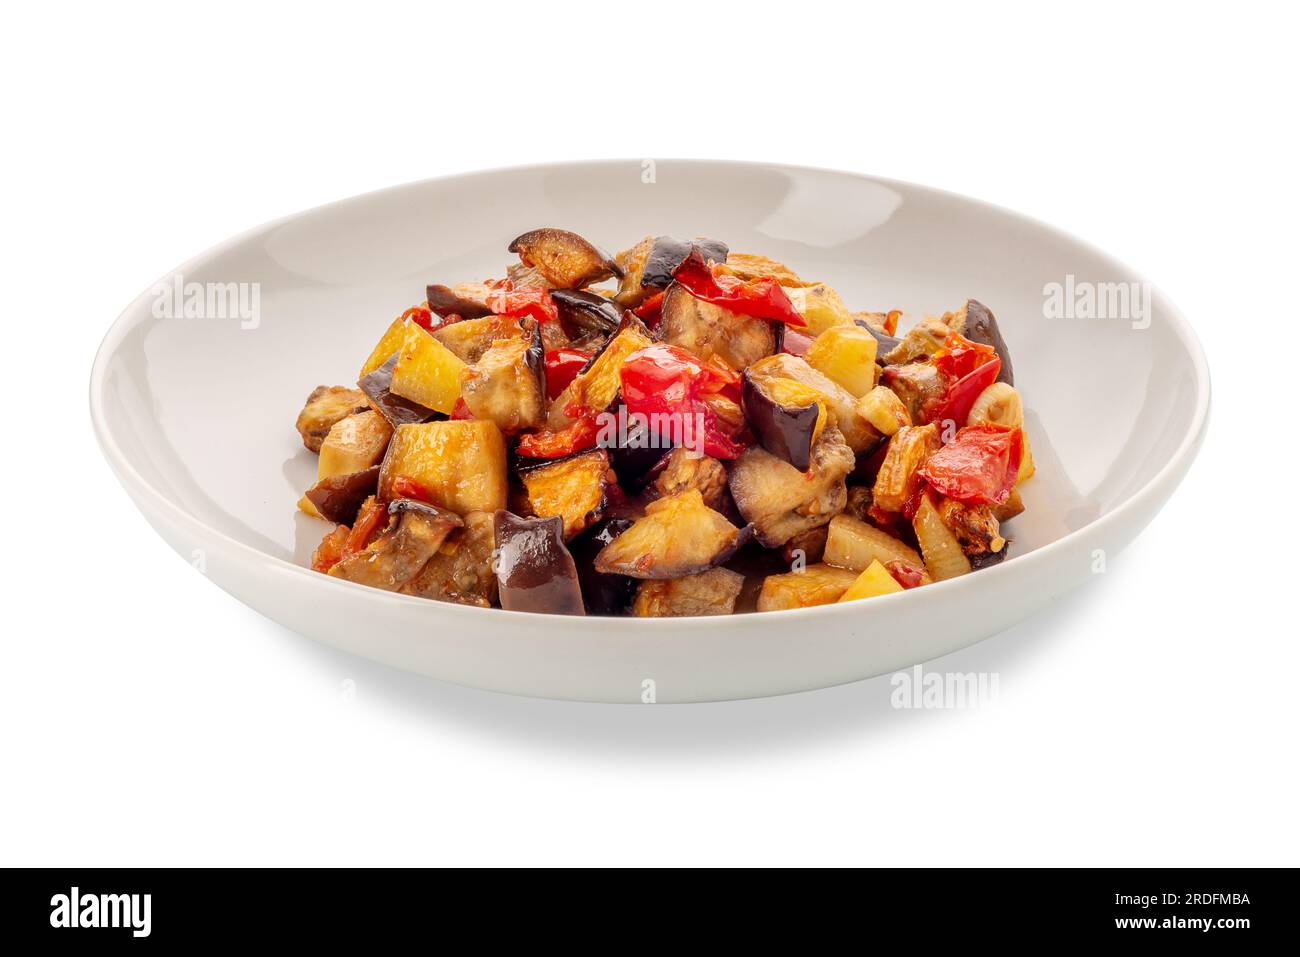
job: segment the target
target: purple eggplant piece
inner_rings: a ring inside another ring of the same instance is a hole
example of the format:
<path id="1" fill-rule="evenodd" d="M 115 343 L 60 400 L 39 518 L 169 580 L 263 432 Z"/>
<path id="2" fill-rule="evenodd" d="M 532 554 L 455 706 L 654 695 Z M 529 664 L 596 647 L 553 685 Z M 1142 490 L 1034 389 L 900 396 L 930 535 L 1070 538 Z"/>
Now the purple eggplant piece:
<path id="1" fill-rule="evenodd" d="M 396 353 L 381 366 L 361 378 L 358 383 L 358 387 L 371 401 L 394 429 L 401 425 L 425 422 L 440 416 L 433 410 L 391 392 L 393 374 L 399 355 Z"/>
<path id="2" fill-rule="evenodd" d="M 504 609 L 552 614 L 585 615 L 585 608 L 574 558 L 563 543 L 563 521 L 558 517 L 524 519 L 505 510 L 498 510 L 493 517 L 496 548 L 495 566 L 501 604 Z"/>
<path id="3" fill-rule="evenodd" d="M 462 319 L 479 318 L 491 314 L 491 310 L 483 303 L 461 296 L 452 289 L 444 285 L 431 284 L 426 287 L 426 300 L 431 311 L 442 318 L 455 314 Z"/>
<path id="4" fill-rule="evenodd" d="M 584 330 L 596 330 L 608 333 L 617 328 L 622 318 L 622 311 L 615 303 L 603 296 L 579 290 L 558 290 L 552 290 L 551 295 L 558 308 L 562 320 L 570 326 Z"/>
<path id="5" fill-rule="evenodd" d="M 1014 385 L 1014 375 L 1009 350 L 1001 333 L 996 319 L 990 310 L 980 302 L 972 299 L 966 302 L 966 320 L 962 335 L 971 341 L 990 346 L 995 350 L 1001 361 L 1000 371 L 996 381 Z"/>
<path id="6" fill-rule="evenodd" d="M 615 431 L 613 445 L 598 440 L 599 447 L 606 448 L 610 456 L 610 464 L 616 474 L 619 486 L 626 491 L 636 493 L 651 479 L 650 473 L 671 449 L 671 443 L 654 433 L 644 421 L 630 417 L 619 393 L 606 411 L 617 419 L 619 426 Z"/>
<path id="7" fill-rule="evenodd" d="M 746 371 L 743 378 L 742 403 L 746 420 L 762 446 L 774 455 L 788 462 L 801 472 L 807 471 L 810 466 L 817 422 L 822 411 L 816 402 L 800 407 L 789 407 L 782 405 L 766 394 L 761 383 Z"/>
<path id="8" fill-rule="evenodd" d="M 999 552 L 986 552 L 981 554 L 967 557 L 973 570 L 978 570 L 994 566 L 1001 563 L 1007 556 L 1009 549 L 1009 541 Z"/>
<path id="9" fill-rule="evenodd" d="M 695 250 L 699 251 L 705 261 L 725 262 L 729 251 L 727 244 L 711 239 L 678 240 L 669 236 L 659 236 L 655 240 L 644 266 L 641 282 L 643 288 L 666 288 L 673 280 L 673 272 Z"/>
<path id="10" fill-rule="evenodd" d="M 380 466 L 373 466 L 367 469 L 342 475 L 331 476 L 321 480 L 305 493 L 306 497 L 324 518 L 337 524 L 352 524 L 363 501 L 377 491 Z"/>
<path id="11" fill-rule="evenodd" d="M 569 546 L 577 565 L 580 585 L 588 615 L 620 615 L 626 612 L 635 594 L 638 580 L 622 575 L 596 572 L 593 565 L 596 555 L 607 545 L 633 524 L 631 519 L 617 518 L 604 521 L 576 538 Z"/>

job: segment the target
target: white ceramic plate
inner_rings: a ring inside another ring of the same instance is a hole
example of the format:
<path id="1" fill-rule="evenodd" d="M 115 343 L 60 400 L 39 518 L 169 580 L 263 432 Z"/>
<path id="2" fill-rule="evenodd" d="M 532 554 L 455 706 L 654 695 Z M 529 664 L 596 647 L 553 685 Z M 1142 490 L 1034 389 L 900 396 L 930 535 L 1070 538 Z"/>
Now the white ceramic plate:
<path id="1" fill-rule="evenodd" d="M 1132 307 L 1124 318 L 1047 318 L 1044 287 L 1073 281 L 1075 307 L 1086 307 L 1082 283 L 1143 282 L 1140 276 L 1084 243 L 1017 214 L 936 190 L 848 173 L 733 162 L 660 161 L 650 178 L 641 161 L 607 161 L 500 170 L 410 184 L 336 203 L 254 229 L 194 259 L 161 283 L 259 283 L 259 318 L 166 318 L 156 286 L 134 301 L 112 326 L 94 362 L 90 411 L 109 463 L 150 523 L 183 557 L 201 561 L 210 579 L 257 610 L 302 633 L 365 657 L 453 682 L 519 694 L 610 702 L 637 702 L 648 679 L 661 703 L 771 695 L 838 684 L 909 666 L 971 644 L 1035 612 L 1090 576 L 1099 555 L 1114 556 L 1148 523 L 1186 473 L 1204 436 L 1209 408 L 1209 375 L 1200 345 L 1175 307 L 1155 292 L 1147 316 Z M 765 254 L 835 286 L 852 309 L 903 309 L 906 323 L 977 297 L 994 311 L 1009 344 L 1038 472 L 1022 489 L 1028 512 L 1008 524 L 1014 556 L 997 567 L 915 591 L 847 605 L 731 617 L 658 620 L 559 617 L 463 607 L 387 593 L 318 575 L 303 567 L 326 526 L 295 511 L 295 501 L 314 479 L 314 456 L 303 449 L 292 423 L 307 392 L 318 383 L 346 384 L 392 317 L 422 298 L 425 284 L 501 276 L 514 235 L 542 224 L 571 228 L 612 250 L 626 247 L 648 233 L 717 236 L 738 250 Z"/>

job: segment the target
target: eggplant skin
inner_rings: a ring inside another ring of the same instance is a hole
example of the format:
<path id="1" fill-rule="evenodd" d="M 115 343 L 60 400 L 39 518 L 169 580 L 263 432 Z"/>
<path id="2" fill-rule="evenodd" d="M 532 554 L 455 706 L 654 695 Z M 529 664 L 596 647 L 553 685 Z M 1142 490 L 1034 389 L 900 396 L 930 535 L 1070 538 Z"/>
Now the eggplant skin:
<path id="1" fill-rule="evenodd" d="M 633 525 L 633 520 L 625 518 L 610 518 L 574 539 L 568 546 L 577 564 L 580 585 L 588 615 L 622 615 L 626 613 L 636 591 L 639 580 L 618 574 L 607 574 L 596 571 L 594 561 L 597 554 Z"/>
<path id="2" fill-rule="evenodd" d="M 401 593 L 423 598 L 478 607 L 490 607 L 496 595 L 497 583 L 492 564 L 494 541 L 493 514 L 474 510 L 463 517 L 464 527 L 453 532 L 418 574 L 399 589 Z"/>
<path id="3" fill-rule="evenodd" d="M 393 371 L 401 354 L 397 352 L 381 366 L 360 379 L 357 386 L 393 428 L 406 424 L 414 424 L 428 421 L 439 416 L 435 411 L 391 392 Z"/>
<path id="4" fill-rule="evenodd" d="M 352 524 L 363 501 L 377 492 L 380 467 L 377 465 L 357 472 L 331 476 L 321 480 L 304 494 L 324 519 L 338 524 Z"/>
<path id="5" fill-rule="evenodd" d="M 989 308 L 976 300 L 970 299 L 958 314 L 957 331 L 971 341 L 990 346 L 995 350 L 1001 361 L 1000 371 L 996 381 L 1014 385 L 1014 376 L 1010 354 L 995 317 Z M 964 314 L 964 322 L 960 319 Z"/>
<path id="6" fill-rule="evenodd" d="M 524 519 L 503 509 L 494 514 L 495 566 L 502 609 L 551 614 L 585 615 L 585 608 L 574 558 L 563 543 L 563 522 L 559 517 Z"/>
<path id="7" fill-rule="evenodd" d="M 601 518 L 610 491 L 616 483 L 607 450 L 595 449 L 520 470 L 519 474 L 527 493 L 528 506 L 536 517 L 560 517 L 563 522 L 565 540 L 571 539 Z"/>
<path id="8" fill-rule="evenodd" d="M 605 445 L 610 454 L 610 460 L 621 488 L 629 492 L 638 492 L 658 474 L 657 470 L 664 461 L 663 439 L 652 431 L 647 423 L 629 417 L 619 394 L 609 410 L 621 425 L 613 437 L 613 444 Z"/>
<path id="9" fill-rule="evenodd" d="M 673 281 L 673 273 L 694 250 L 698 250 L 705 261 L 725 262 L 729 252 L 727 244 L 717 240 L 699 238 L 687 241 L 678 240 L 670 236 L 660 236 L 655 239 L 642 269 L 640 285 L 644 288 L 660 289 L 667 288 Z"/>
<path id="10" fill-rule="evenodd" d="M 978 570 L 994 566 L 1001 563 L 1007 556 L 1009 549 L 1009 543 L 1000 550 L 996 552 L 986 552 L 982 554 L 968 556 L 972 570 Z"/>
<path id="11" fill-rule="evenodd" d="M 462 319 L 474 319 L 492 314 L 485 301 L 486 285 L 463 285 L 453 288 L 443 285 L 431 284 L 426 287 L 426 301 L 431 311 L 443 319 L 451 315 L 458 315 Z M 472 292 L 485 294 L 477 298 L 473 298 L 465 293 Z"/>
<path id="12" fill-rule="evenodd" d="M 611 332 L 617 328 L 622 318 L 622 312 L 616 304 L 606 297 L 580 290 L 558 289 L 552 292 L 552 298 L 558 308 L 561 319 L 567 326 L 581 330 L 595 330 L 603 332 Z"/>
<path id="13" fill-rule="evenodd" d="M 811 464 L 811 456 L 818 422 L 824 412 L 816 401 L 804 407 L 786 407 L 767 394 L 760 381 L 746 372 L 743 378 L 742 403 L 746 420 L 764 448 L 788 462 L 801 472 L 807 471 Z"/>
<path id="14" fill-rule="evenodd" d="M 579 235 L 567 230 L 548 227 L 529 231 L 515 238 L 508 246 L 508 251 L 517 253 L 524 264 L 536 269 L 551 287 L 558 289 L 576 289 L 615 276 L 621 276 L 621 267 L 606 253 Z"/>
<path id="15" fill-rule="evenodd" d="M 902 338 L 891 336 L 881 331 L 865 320 L 860 318 L 855 318 L 855 324 L 869 332 L 877 340 L 877 356 L 882 357 L 902 344 Z"/>
<path id="16" fill-rule="evenodd" d="M 461 518 L 449 512 L 419 503 L 424 507 L 390 509 L 391 518 L 388 528 L 366 548 L 330 568 L 329 575 L 357 583 L 396 592 L 417 576 L 441 546 L 449 534 L 462 525 Z"/>
<path id="17" fill-rule="evenodd" d="M 854 468 L 855 458 L 838 429 L 827 426 L 814 446 L 810 470 L 803 472 L 759 446 L 751 446 L 731 466 L 729 482 L 731 495 L 742 517 L 751 524 L 760 543 L 769 548 L 780 548 L 796 536 L 827 523 L 844 508 L 848 497 L 845 478 Z"/>

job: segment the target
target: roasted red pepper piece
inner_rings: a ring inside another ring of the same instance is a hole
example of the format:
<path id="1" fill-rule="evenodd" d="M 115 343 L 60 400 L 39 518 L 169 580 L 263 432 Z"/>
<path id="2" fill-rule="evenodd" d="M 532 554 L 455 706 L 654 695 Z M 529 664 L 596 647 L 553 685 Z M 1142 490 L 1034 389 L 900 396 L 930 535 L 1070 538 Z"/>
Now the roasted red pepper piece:
<path id="1" fill-rule="evenodd" d="M 346 542 L 344 558 L 349 557 L 365 549 L 381 525 L 386 521 L 388 513 L 385 505 L 374 498 L 370 498 L 363 504 Z"/>
<path id="2" fill-rule="evenodd" d="M 747 316 L 783 322 L 795 328 L 807 325 L 775 278 L 765 277 L 746 281 L 725 272 L 720 264 L 711 264 L 705 261 L 698 248 L 693 248 L 690 254 L 674 271 L 674 278 L 696 298 L 721 306 Z"/>
<path id="3" fill-rule="evenodd" d="M 317 572 L 326 573 L 336 564 L 346 557 L 346 548 L 351 529 L 346 525 L 338 525 L 331 532 L 327 534 L 313 554 L 311 568 Z"/>
<path id="4" fill-rule="evenodd" d="M 517 448 L 518 453 L 527 457 L 548 459 L 559 458 L 594 447 L 600 428 L 594 416 L 589 415 L 579 418 L 567 428 L 558 431 L 546 430 L 521 435 Z"/>
<path id="5" fill-rule="evenodd" d="M 640 305 L 633 310 L 634 314 L 645 322 L 649 328 L 654 328 L 660 320 L 664 295 L 664 291 L 660 290 L 651 295 Z"/>
<path id="6" fill-rule="evenodd" d="M 433 327 L 432 313 L 427 306 L 416 306 L 405 310 L 400 318 L 404 321 L 409 320 L 414 322 L 427 330 Z M 439 324 L 442 324 L 441 319 Z"/>
<path id="7" fill-rule="evenodd" d="M 952 441 L 936 452 L 922 465 L 918 473 L 940 494 L 967 505 L 994 505 L 1004 503 L 1015 485 L 1022 454 L 1022 435 L 1021 430 L 992 425 L 977 425 L 961 429 Z"/>
<path id="8" fill-rule="evenodd" d="M 399 475 L 394 480 L 392 486 L 392 493 L 395 498 L 402 498 L 413 499 L 432 504 L 437 504 L 431 493 L 420 483 L 404 475 Z"/>
<path id="9" fill-rule="evenodd" d="M 568 386 L 590 359 L 590 355 L 579 350 L 568 348 L 559 348 L 547 352 L 545 356 L 545 367 L 548 393 L 549 399 L 554 399 Z"/>
<path id="10" fill-rule="evenodd" d="M 686 350 L 670 345 L 655 345 L 633 352 L 624 363 L 620 371 L 623 400 L 630 415 L 644 416 L 651 425 L 667 425 L 677 438 L 689 439 L 707 454 L 720 459 L 735 459 L 746 447 L 724 429 L 715 410 L 705 401 L 708 397 L 732 393 L 739 388 L 740 376 L 728 367 L 703 362 Z"/>
<path id="11" fill-rule="evenodd" d="M 942 423 L 950 420 L 958 428 L 964 425 L 979 394 L 996 380 L 1001 368 L 1001 361 L 991 347 L 968 340 L 956 333 L 951 333 L 946 340 L 944 349 L 933 358 L 933 363 L 949 382 L 943 398 L 932 406 L 923 410 L 926 421 Z"/>
<path id="12" fill-rule="evenodd" d="M 494 313 L 501 316 L 521 318 L 529 316 L 539 322 L 559 321 L 558 310 L 548 290 L 540 286 L 521 286 L 516 288 L 510 279 L 489 282 L 490 291 L 486 299 L 486 305 Z"/>
<path id="13" fill-rule="evenodd" d="M 885 568 L 900 586 L 906 589 L 914 588 L 922 584 L 924 579 L 924 572 L 907 562 L 900 560 L 894 560 L 886 563 Z"/>
<path id="14" fill-rule="evenodd" d="M 454 403 L 452 411 L 449 416 L 449 419 L 456 420 L 465 420 L 472 419 L 475 417 L 462 397 L 458 397 Z"/>

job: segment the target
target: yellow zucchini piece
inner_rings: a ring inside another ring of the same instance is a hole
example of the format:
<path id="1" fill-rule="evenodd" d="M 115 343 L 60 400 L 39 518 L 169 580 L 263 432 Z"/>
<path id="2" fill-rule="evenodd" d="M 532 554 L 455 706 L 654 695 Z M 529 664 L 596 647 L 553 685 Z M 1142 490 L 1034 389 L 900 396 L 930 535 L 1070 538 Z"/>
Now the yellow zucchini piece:
<path id="1" fill-rule="evenodd" d="M 450 414 L 461 395 L 461 376 L 466 364 L 427 331 L 415 323 L 408 323 L 398 360 L 394 369 L 390 391 L 435 411 Z"/>
<path id="2" fill-rule="evenodd" d="M 859 399 L 856 407 L 858 414 L 885 436 L 891 436 L 898 432 L 900 428 L 913 425 L 907 407 L 894 391 L 887 386 L 879 385 L 872 389 Z"/>
<path id="3" fill-rule="evenodd" d="M 405 338 L 407 321 L 399 316 L 390 325 L 374 348 L 361 369 L 358 378 L 362 378 L 382 365 L 393 355 L 401 349 Z"/>
<path id="4" fill-rule="evenodd" d="M 768 576 L 764 581 L 757 602 L 757 610 L 762 611 L 780 610 L 836 603 L 858 577 L 856 572 L 824 564 L 809 565 L 802 571 Z"/>
<path id="5" fill-rule="evenodd" d="M 875 387 L 878 374 L 876 362 L 877 340 L 866 330 L 856 325 L 844 325 L 830 328 L 818 335 L 806 353 L 805 360 L 813 367 L 841 386 L 856 398 L 861 398 Z"/>
<path id="6" fill-rule="evenodd" d="M 807 327 L 801 331 L 808 335 L 817 336 L 829 329 L 839 326 L 855 326 L 851 313 L 835 291 L 823 283 L 818 283 L 813 285 L 801 287 L 786 287 L 784 291 L 790 299 L 796 310 L 805 320 Z"/>
<path id="7" fill-rule="evenodd" d="M 882 564 L 878 560 L 872 562 L 859 576 L 843 595 L 839 598 L 839 602 L 852 601 L 900 592 L 904 590 Z"/>
<path id="8" fill-rule="evenodd" d="M 925 566 L 932 578 L 939 581 L 959 576 L 971 572 L 971 565 L 956 538 L 944 523 L 937 508 L 928 495 L 922 496 L 920 505 L 913 520 L 913 526 L 924 557 Z"/>
<path id="9" fill-rule="evenodd" d="M 399 475 L 411 479 L 428 492 L 435 504 L 464 516 L 473 511 L 491 512 L 507 507 L 506 444 L 497 425 L 487 420 L 448 420 L 398 426 L 380 471 L 379 498 L 391 501 L 393 484 Z"/>

